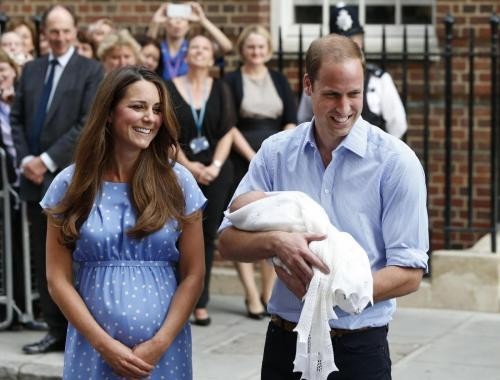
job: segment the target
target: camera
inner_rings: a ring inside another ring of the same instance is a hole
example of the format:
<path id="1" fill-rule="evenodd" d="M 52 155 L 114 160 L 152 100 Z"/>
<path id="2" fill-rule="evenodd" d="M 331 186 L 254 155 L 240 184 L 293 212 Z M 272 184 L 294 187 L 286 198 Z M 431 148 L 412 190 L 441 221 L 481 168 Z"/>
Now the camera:
<path id="1" fill-rule="evenodd" d="M 191 14 L 191 6 L 187 4 L 168 4 L 167 11 L 167 17 L 176 18 L 188 18 Z"/>

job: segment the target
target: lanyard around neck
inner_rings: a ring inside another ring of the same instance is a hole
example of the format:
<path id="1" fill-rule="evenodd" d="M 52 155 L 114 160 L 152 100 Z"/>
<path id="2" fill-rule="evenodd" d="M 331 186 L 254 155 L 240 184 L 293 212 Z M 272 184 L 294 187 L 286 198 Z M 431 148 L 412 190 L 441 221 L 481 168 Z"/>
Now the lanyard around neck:
<path id="1" fill-rule="evenodd" d="M 188 81 L 187 76 L 185 78 L 185 83 L 187 94 L 189 99 L 189 103 L 194 121 L 196 126 L 197 132 L 198 137 L 201 137 L 202 133 L 202 126 L 205 114 L 208 95 L 208 78 L 205 78 L 204 82 L 203 91 L 203 97 L 201 107 L 200 114 L 197 113 L 193 103 L 192 95 L 191 90 L 191 86 Z"/>
<path id="2" fill-rule="evenodd" d="M 179 50 L 175 56 L 170 56 L 169 49 L 168 45 L 166 41 L 164 41 L 160 44 L 164 62 L 164 67 L 167 71 L 170 78 L 174 78 L 178 76 L 180 67 L 183 62 L 184 61 L 187 49 L 187 42 L 188 41 L 184 40 L 181 45 Z"/>

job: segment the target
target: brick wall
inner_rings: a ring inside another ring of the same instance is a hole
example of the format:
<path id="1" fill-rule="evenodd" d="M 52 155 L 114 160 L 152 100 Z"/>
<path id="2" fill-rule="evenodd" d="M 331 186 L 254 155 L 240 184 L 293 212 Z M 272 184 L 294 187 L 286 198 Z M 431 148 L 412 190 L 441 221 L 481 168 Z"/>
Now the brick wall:
<path id="1" fill-rule="evenodd" d="M 446 30 L 442 21 L 449 12 L 454 16 L 452 49 L 461 55 L 453 59 L 453 82 L 452 87 L 453 97 L 452 130 L 453 141 L 452 146 L 452 198 L 451 215 L 452 225 L 456 227 L 467 227 L 467 210 L 468 168 L 469 121 L 468 104 L 470 91 L 469 84 L 469 62 L 468 55 L 470 30 L 473 29 L 476 37 L 475 51 L 481 54 L 489 53 L 491 33 L 489 20 L 493 11 L 500 11 L 498 1 L 458 0 L 437 0 L 437 28 L 440 44 L 442 49 Z M 488 227 L 490 222 L 490 144 L 491 122 L 490 114 L 491 74 L 491 61 L 486 57 L 478 57 L 474 62 L 474 110 L 473 125 L 474 147 L 473 172 L 472 227 Z M 431 71 L 431 142 L 429 184 L 429 200 L 432 231 L 432 247 L 437 248 L 443 244 L 444 196 L 444 136 L 445 132 L 444 107 L 444 61 L 433 63 Z M 451 240 L 454 247 L 469 246 L 484 234 L 478 233 L 452 233 Z M 411 146 L 419 132 L 417 127 L 421 122 L 422 116 L 417 107 L 410 110 L 410 122 L 415 136 L 409 136 L 409 142 Z M 411 96 L 417 101 L 418 93 Z M 414 83 L 423 83 L 415 78 Z"/>
<path id="2" fill-rule="evenodd" d="M 444 40 L 443 18 L 450 12 L 455 18 L 453 47 L 463 55 L 453 61 L 453 152 L 452 223 L 456 226 L 466 227 L 467 213 L 467 178 L 468 116 L 467 112 L 468 92 L 468 73 L 469 65 L 466 53 L 468 42 L 469 29 L 473 28 L 477 37 L 477 51 L 487 52 L 490 35 L 489 18 L 493 11 L 500 12 L 498 0 L 436 0 L 437 22 L 436 27 L 440 42 Z M 444 63 L 442 59 L 433 61 L 431 65 L 430 110 L 430 141 L 428 182 L 430 223 L 433 250 L 443 247 L 444 193 L 444 137 L 445 133 L 444 118 Z M 475 140 L 473 203 L 473 225 L 477 227 L 488 227 L 490 213 L 489 191 L 490 169 L 489 161 L 490 139 L 490 62 L 486 57 L 475 60 L 474 134 Z M 145 29 L 151 16 L 161 2 L 157 1 L 97 0 L 58 1 L 72 7 L 78 15 L 83 26 L 100 17 L 110 17 L 120 26 L 129 27 L 136 33 Z M 250 23 L 261 23 L 269 27 L 270 0 L 201 0 L 202 4 L 209 18 L 223 29 L 234 42 L 241 28 Z M 418 62 L 410 64 L 407 108 L 409 125 L 407 140 L 410 146 L 422 157 L 423 143 L 423 77 L 422 64 Z M 47 0 L 3 0 L 0 9 L 12 18 L 40 13 L 49 5 L 58 2 Z M 482 234 L 456 233 L 451 237 L 455 247 L 469 247 Z M 286 73 L 293 87 L 298 88 L 298 69 L 294 60 L 286 63 Z M 395 63 L 387 67 L 401 90 L 401 64 Z M 232 68 L 236 59 L 235 54 L 227 58 Z"/>
<path id="3" fill-rule="evenodd" d="M 151 16 L 163 1 L 151 0 L 66 0 L 61 1 L 49 0 L 2 0 L 0 6 L 0 10 L 12 18 L 25 17 L 36 14 L 41 14 L 49 5 L 60 3 L 72 8 L 78 16 L 82 27 L 101 17 L 109 17 L 121 27 L 128 27 L 134 32 L 141 32 L 146 28 Z M 199 4 L 202 4 L 207 15 L 215 24 L 223 28 L 226 33 L 230 38 L 235 39 L 242 27 L 250 23 L 261 23 L 269 26 L 269 0 L 201 0 Z"/>

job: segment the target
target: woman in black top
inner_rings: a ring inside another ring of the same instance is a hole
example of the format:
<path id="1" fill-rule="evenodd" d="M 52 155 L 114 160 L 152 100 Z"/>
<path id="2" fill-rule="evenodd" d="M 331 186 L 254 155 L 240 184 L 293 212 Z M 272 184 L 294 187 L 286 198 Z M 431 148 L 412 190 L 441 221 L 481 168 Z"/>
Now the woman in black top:
<path id="1" fill-rule="evenodd" d="M 240 69 L 228 74 L 225 78 L 233 93 L 234 106 L 237 113 L 237 128 L 253 150 L 252 155 L 243 154 L 238 147 L 242 145 L 235 133 L 235 146 L 238 152 L 231 155 L 231 160 L 234 165 L 235 175 L 231 195 L 248 169 L 249 160 L 260 147 L 264 139 L 282 130 L 295 127 L 296 123 L 296 101 L 288 82 L 286 78 L 281 73 L 268 69 L 266 65 L 272 55 L 271 38 L 268 31 L 260 25 L 250 25 L 243 30 L 238 39 L 237 48 L 243 63 Z M 255 283 L 253 265 L 249 263 L 235 263 L 245 290 L 247 311 L 250 318 L 261 319 L 265 312 L 264 308 L 271 294 L 275 277 L 274 268 L 268 263 L 263 260 L 261 264 L 262 284 L 262 292 L 260 296 Z"/>
<path id="2" fill-rule="evenodd" d="M 187 74 L 167 82 L 167 85 L 181 129 L 179 139 L 182 150 L 179 155 L 178 161 L 188 169 L 196 179 L 208 201 L 204 213 L 203 222 L 206 272 L 205 277 L 205 287 L 194 312 L 195 324 L 206 326 L 211 322 L 206 308 L 209 298 L 209 282 L 213 257 L 214 245 L 217 229 L 221 221 L 223 212 L 226 206 L 233 177 L 233 171 L 231 162 L 227 160 L 232 142 L 232 128 L 235 124 L 235 113 L 232 107 L 231 92 L 223 81 L 211 78 L 209 74 L 214 62 L 214 52 L 212 42 L 206 37 L 199 35 L 191 39 L 189 43 L 186 60 L 188 67 Z"/>

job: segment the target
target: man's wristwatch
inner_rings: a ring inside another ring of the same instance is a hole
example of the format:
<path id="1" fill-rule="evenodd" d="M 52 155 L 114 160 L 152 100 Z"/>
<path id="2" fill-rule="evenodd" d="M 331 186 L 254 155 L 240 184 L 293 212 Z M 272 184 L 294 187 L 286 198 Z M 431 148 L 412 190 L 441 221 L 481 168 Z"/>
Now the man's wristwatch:
<path id="1" fill-rule="evenodd" d="M 223 165 L 223 163 L 219 160 L 213 160 L 212 162 L 212 166 L 213 164 L 216 168 L 221 169 L 221 168 Z"/>

